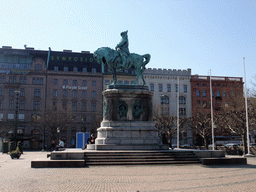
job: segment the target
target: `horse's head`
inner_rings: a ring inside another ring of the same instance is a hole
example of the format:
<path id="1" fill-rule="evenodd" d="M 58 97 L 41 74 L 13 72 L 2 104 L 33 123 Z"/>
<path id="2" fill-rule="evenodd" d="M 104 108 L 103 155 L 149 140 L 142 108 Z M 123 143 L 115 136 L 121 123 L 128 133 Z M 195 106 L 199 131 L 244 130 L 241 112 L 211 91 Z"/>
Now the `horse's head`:
<path id="1" fill-rule="evenodd" d="M 102 63 L 102 59 L 103 57 L 100 53 L 99 49 L 98 49 L 94 52 L 93 56 L 96 61 L 100 64 Z"/>

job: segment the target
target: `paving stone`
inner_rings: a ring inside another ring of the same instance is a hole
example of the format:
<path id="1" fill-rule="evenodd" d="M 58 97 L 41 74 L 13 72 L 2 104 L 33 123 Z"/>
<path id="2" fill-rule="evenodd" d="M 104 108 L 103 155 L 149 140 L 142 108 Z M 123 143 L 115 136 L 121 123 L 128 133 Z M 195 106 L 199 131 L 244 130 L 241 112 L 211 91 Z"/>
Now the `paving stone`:
<path id="1" fill-rule="evenodd" d="M 193 192 L 218 191 L 232 192 L 235 191 L 255 191 L 256 185 L 256 158 L 247 158 L 247 165 L 213 165 L 207 166 L 199 164 L 179 165 L 144 165 L 134 166 L 130 165 L 124 166 L 91 166 L 83 168 L 31 168 L 31 161 L 37 159 L 46 159 L 47 152 L 25 152 L 20 159 L 11 159 L 9 155 L 5 154 L 0 154 L 0 179 L 1 183 L 0 188 L 0 192 L 11 191 L 24 191 L 28 192 L 33 191 L 75 191 L 98 192 L 138 192 L 185 191 Z"/>

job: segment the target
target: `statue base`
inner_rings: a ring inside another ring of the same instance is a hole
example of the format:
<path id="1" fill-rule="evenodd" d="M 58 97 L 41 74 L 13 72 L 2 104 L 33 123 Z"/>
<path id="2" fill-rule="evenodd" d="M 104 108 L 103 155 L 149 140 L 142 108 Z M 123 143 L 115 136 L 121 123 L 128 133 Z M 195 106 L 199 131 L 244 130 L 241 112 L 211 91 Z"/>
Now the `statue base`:
<path id="1" fill-rule="evenodd" d="M 153 93 L 148 90 L 148 87 L 144 86 L 122 85 L 110 85 L 107 90 L 103 91 L 103 120 L 101 123 L 101 127 L 97 129 L 97 138 L 95 142 L 95 150 L 164 150 L 169 149 L 169 145 L 163 145 L 161 140 L 159 136 L 159 131 L 152 120 L 152 97 Z"/>

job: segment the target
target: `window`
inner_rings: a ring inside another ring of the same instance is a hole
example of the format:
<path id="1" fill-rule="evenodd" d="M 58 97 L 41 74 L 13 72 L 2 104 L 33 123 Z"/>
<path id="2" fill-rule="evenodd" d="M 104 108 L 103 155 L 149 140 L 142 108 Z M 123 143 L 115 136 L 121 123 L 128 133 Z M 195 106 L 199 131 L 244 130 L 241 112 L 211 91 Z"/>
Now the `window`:
<path id="1" fill-rule="evenodd" d="M 33 110 L 39 110 L 40 108 L 40 101 L 34 101 L 33 106 Z"/>
<path id="2" fill-rule="evenodd" d="M 165 95 L 163 96 L 161 96 L 161 104 L 169 104 L 169 97 Z"/>
<path id="3" fill-rule="evenodd" d="M 171 85 L 169 84 L 167 84 L 167 92 L 171 92 Z"/>
<path id="4" fill-rule="evenodd" d="M 214 97 L 214 91 L 212 91 L 212 97 Z"/>
<path id="5" fill-rule="evenodd" d="M 25 101 L 19 101 L 19 108 L 20 110 L 24 110 L 25 108 Z"/>
<path id="6" fill-rule="evenodd" d="M 67 90 L 63 90 L 63 97 L 66 98 L 67 98 Z"/>
<path id="7" fill-rule="evenodd" d="M 186 115 L 186 108 L 179 108 L 179 115 Z"/>
<path id="8" fill-rule="evenodd" d="M 40 84 L 40 78 L 38 76 L 36 79 L 36 84 Z"/>
<path id="9" fill-rule="evenodd" d="M 159 92 L 162 92 L 163 91 L 162 86 L 162 84 L 159 84 Z"/>
<path id="10" fill-rule="evenodd" d="M 126 85 L 130 84 L 128 83 L 130 82 L 125 80 L 124 83 Z"/>
<path id="11" fill-rule="evenodd" d="M 96 73 L 96 68 L 92 68 L 92 73 Z"/>
<path id="12" fill-rule="evenodd" d="M 117 84 L 122 85 L 124 83 L 122 82 L 124 81 L 118 80 Z"/>
<path id="13" fill-rule="evenodd" d="M 228 107 L 228 102 L 226 100 L 225 105 L 225 107 Z"/>
<path id="14" fill-rule="evenodd" d="M 96 91 L 92 91 L 92 98 L 96 98 Z"/>
<path id="15" fill-rule="evenodd" d="M 196 85 L 197 86 L 199 86 L 198 82 Z"/>
<path id="16" fill-rule="evenodd" d="M 83 90 L 82 93 L 82 97 L 85 98 L 86 98 L 87 94 L 87 91 Z"/>
<path id="17" fill-rule="evenodd" d="M 3 88 L 0 88 L 0 95 L 3 95 Z"/>
<path id="18" fill-rule="evenodd" d="M 178 85 L 176 83 L 175 88 L 175 92 L 178 92 Z"/>
<path id="19" fill-rule="evenodd" d="M 226 84 L 223 84 L 223 87 L 226 87 Z"/>
<path id="20" fill-rule="evenodd" d="M 59 69 L 56 65 L 54 68 L 54 71 L 58 71 Z"/>
<path id="21" fill-rule="evenodd" d="M 54 79 L 53 81 L 54 85 L 58 85 L 58 79 Z"/>
<path id="22" fill-rule="evenodd" d="M 73 72 L 78 72 L 78 68 L 76 67 L 74 67 L 73 70 Z"/>
<path id="23" fill-rule="evenodd" d="M 179 99 L 179 104 L 186 104 L 186 98 L 184 96 L 180 96 Z"/>
<path id="24" fill-rule="evenodd" d="M 96 81 L 92 81 L 92 86 L 96 86 Z"/>
<path id="25" fill-rule="evenodd" d="M 40 97 L 40 89 L 34 89 L 34 96 L 36 97 Z"/>
<path id="26" fill-rule="evenodd" d="M 14 114 L 8 114 L 7 117 L 8 120 L 14 120 Z"/>
<path id="27" fill-rule="evenodd" d="M 223 97 L 226 97 L 226 93 L 227 92 L 223 91 Z"/>
<path id="28" fill-rule="evenodd" d="M 55 101 L 53 101 L 52 105 L 53 109 L 52 107 L 53 111 L 57 111 L 57 102 Z"/>
<path id="29" fill-rule="evenodd" d="M 20 121 L 24 121 L 25 119 L 25 114 L 18 114 L 18 120 Z"/>
<path id="30" fill-rule="evenodd" d="M 217 97 L 220 97 L 220 91 L 217 91 Z"/>
<path id="31" fill-rule="evenodd" d="M 4 108 L 3 107 L 3 102 L 4 101 L 0 100 L 0 109 Z"/>
<path id="32" fill-rule="evenodd" d="M 77 111 L 77 102 L 72 102 L 72 111 Z"/>
<path id="33" fill-rule="evenodd" d="M 128 73 L 128 69 L 124 69 L 126 70 L 123 72 Z"/>
<path id="34" fill-rule="evenodd" d="M 187 85 L 184 85 L 183 88 L 183 90 L 186 94 L 187 90 Z"/>
<path id="35" fill-rule="evenodd" d="M 217 84 L 217 87 L 220 87 L 220 84 Z"/>
<path id="36" fill-rule="evenodd" d="M 234 95 L 233 91 L 232 93 L 231 91 L 230 96 L 233 97 Z"/>
<path id="37" fill-rule="evenodd" d="M 109 80 L 105 80 L 105 85 L 109 85 Z"/>
<path id="38" fill-rule="evenodd" d="M 43 82 L 43 78 L 40 78 L 40 83 L 42 86 Z"/>
<path id="39" fill-rule="evenodd" d="M 82 81 L 82 86 L 87 86 L 87 81 L 85 80 Z"/>
<path id="40" fill-rule="evenodd" d="M 200 95 L 200 91 L 198 89 L 196 92 L 196 96 L 199 97 Z"/>
<path id="41" fill-rule="evenodd" d="M 22 75 L 19 79 L 19 83 L 22 84 L 23 84 L 23 79 Z"/>
<path id="42" fill-rule="evenodd" d="M 3 113 L 0 113 L 0 120 L 3 120 Z"/>
<path id="43" fill-rule="evenodd" d="M 58 90 L 54 89 L 53 92 L 53 97 L 57 97 L 58 95 Z"/>
<path id="44" fill-rule="evenodd" d="M 73 97 L 76 98 L 77 96 L 77 90 L 73 90 Z"/>
<path id="45" fill-rule="evenodd" d="M 206 108 L 207 106 L 207 101 L 203 101 L 203 108 Z"/>
<path id="46" fill-rule="evenodd" d="M 14 102 L 15 101 L 11 100 L 9 102 L 9 109 L 14 109 Z"/>
<path id="47" fill-rule="evenodd" d="M 10 96 L 14 96 L 14 89 L 12 88 L 10 88 L 9 93 Z"/>
<path id="48" fill-rule="evenodd" d="M 150 84 L 150 91 L 154 91 L 154 84 Z"/>
<path id="49" fill-rule="evenodd" d="M 25 96 L 25 90 L 26 89 L 22 88 L 20 90 L 20 96 L 23 97 Z"/>
<path id="50" fill-rule="evenodd" d="M 62 109 L 65 110 L 67 109 L 67 102 L 66 101 L 62 101 Z"/>
<path id="51" fill-rule="evenodd" d="M 87 103 L 86 102 L 82 102 L 82 110 L 85 111 L 87 110 Z"/>
<path id="52" fill-rule="evenodd" d="M 68 67 L 64 67 L 64 72 L 68 72 Z"/>
<path id="53" fill-rule="evenodd" d="M 200 100 L 197 100 L 197 105 L 195 106 L 200 107 L 201 103 L 200 104 Z"/>
<path id="54" fill-rule="evenodd" d="M 91 111 L 96 111 L 96 103 L 94 102 L 92 102 L 91 107 Z"/>
<path id="55" fill-rule="evenodd" d="M 202 95 L 204 97 L 206 97 L 206 91 L 204 89 Z"/>
<path id="56" fill-rule="evenodd" d="M 82 116 L 81 119 L 81 120 L 85 122 L 86 120 L 86 116 Z"/>
<path id="57" fill-rule="evenodd" d="M 68 80 L 66 79 L 63 80 L 63 85 L 68 85 Z"/>
<path id="58" fill-rule="evenodd" d="M 202 86 L 206 86 L 206 84 L 202 84 Z"/>
<path id="59" fill-rule="evenodd" d="M 36 79 L 37 78 L 33 77 L 32 82 L 32 84 L 36 84 Z"/>
<path id="60" fill-rule="evenodd" d="M 77 80 L 73 80 L 73 85 L 76 86 L 77 84 Z"/>
<path id="61" fill-rule="evenodd" d="M 83 72 L 87 72 L 87 68 L 83 68 Z"/>
<path id="62" fill-rule="evenodd" d="M 218 107 L 219 105 L 220 107 L 221 103 L 218 99 L 217 104 Z"/>

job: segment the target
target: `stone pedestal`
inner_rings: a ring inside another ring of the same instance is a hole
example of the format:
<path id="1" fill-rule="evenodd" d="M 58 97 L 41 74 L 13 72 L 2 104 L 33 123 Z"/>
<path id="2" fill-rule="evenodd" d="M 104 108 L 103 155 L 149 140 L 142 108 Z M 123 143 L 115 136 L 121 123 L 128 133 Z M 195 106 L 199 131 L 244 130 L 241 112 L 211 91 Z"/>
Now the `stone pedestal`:
<path id="1" fill-rule="evenodd" d="M 98 150 L 155 150 L 168 149 L 168 145 L 163 145 L 159 136 L 159 132 L 157 128 L 156 129 L 152 120 L 152 94 L 154 94 L 147 89 L 149 88 L 144 86 L 122 85 L 110 85 L 107 90 L 103 92 L 103 120 L 101 124 L 101 127 L 97 129 L 97 138 L 95 144 L 95 149 Z"/>

